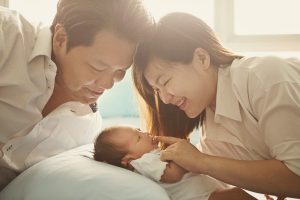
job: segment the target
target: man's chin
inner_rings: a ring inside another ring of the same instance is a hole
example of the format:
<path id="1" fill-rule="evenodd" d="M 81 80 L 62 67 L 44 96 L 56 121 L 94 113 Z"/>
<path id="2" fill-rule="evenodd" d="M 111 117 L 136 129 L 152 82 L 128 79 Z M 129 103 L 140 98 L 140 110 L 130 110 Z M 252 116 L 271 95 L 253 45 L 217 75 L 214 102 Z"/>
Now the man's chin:
<path id="1" fill-rule="evenodd" d="M 91 104 L 96 103 L 99 98 L 82 98 L 78 100 L 80 103 L 85 104 Z"/>

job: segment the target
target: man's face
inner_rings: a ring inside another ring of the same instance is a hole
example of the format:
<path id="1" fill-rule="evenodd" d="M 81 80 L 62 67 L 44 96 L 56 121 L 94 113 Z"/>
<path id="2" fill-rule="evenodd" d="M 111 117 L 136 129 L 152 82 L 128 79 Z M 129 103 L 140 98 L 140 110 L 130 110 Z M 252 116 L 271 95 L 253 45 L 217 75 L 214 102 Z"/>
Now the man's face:
<path id="1" fill-rule="evenodd" d="M 114 83 L 123 79 L 126 71 L 131 64 L 136 45 L 122 38 L 113 32 L 105 30 L 101 31 L 95 36 L 93 44 L 90 46 L 78 46 L 71 48 L 67 53 L 67 37 L 64 33 L 63 27 L 55 29 L 53 40 L 53 50 L 55 57 L 55 61 L 58 68 L 56 80 L 56 84 L 62 90 L 69 100 L 78 101 L 85 104 L 94 103 L 105 90 L 113 87 Z"/>

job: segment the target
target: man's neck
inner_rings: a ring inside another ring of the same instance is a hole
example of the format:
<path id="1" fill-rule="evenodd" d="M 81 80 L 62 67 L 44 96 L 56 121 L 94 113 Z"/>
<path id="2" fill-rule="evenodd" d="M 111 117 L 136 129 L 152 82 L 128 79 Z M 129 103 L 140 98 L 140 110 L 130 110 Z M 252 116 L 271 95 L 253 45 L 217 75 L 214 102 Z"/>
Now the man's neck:
<path id="1" fill-rule="evenodd" d="M 43 109 L 42 113 L 43 117 L 47 116 L 47 115 L 59 106 L 69 101 L 72 101 L 71 95 L 68 95 L 68 91 L 65 91 L 65 89 L 57 84 L 55 84 L 53 93 L 50 98 L 49 100 Z"/>

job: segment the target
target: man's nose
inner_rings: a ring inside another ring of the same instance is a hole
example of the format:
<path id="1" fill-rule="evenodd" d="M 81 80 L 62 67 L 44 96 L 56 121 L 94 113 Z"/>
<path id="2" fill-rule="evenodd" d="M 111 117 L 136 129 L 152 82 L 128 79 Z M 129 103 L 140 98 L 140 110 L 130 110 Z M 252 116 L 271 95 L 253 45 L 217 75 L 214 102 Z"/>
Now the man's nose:
<path id="1" fill-rule="evenodd" d="M 96 82 L 97 88 L 111 89 L 112 88 L 114 84 L 114 80 L 113 76 L 107 75 L 105 76 L 103 76 L 97 79 Z"/>

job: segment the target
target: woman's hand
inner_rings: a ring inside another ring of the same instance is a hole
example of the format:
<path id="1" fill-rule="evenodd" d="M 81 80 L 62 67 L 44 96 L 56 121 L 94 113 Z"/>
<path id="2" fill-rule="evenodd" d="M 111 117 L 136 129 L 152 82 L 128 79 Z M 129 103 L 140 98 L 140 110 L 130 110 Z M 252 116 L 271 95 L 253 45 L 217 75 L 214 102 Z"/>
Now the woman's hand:
<path id="1" fill-rule="evenodd" d="M 162 161 L 172 161 L 174 162 L 186 170 L 192 172 L 197 173 L 201 173 L 201 166 L 202 160 L 205 156 L 204 154 L 199 151 L 196 147 L 187 141 L 188 140 L 172 137 L 160 136 L 156 136 L 155 139 L 156 140 L 165 144 L 169 145 L 166 149 L 161 151 L 161 157 L 160 157 Z"/>

